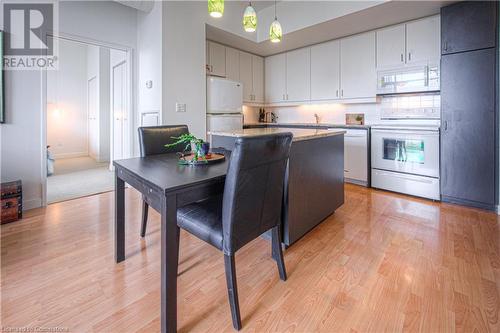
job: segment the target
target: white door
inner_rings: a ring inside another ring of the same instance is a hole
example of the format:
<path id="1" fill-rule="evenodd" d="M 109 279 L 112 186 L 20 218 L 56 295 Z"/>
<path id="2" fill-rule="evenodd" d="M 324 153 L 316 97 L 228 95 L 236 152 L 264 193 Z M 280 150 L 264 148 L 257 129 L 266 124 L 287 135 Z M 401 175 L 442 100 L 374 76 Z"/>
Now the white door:
<path id="1" fill-rule="evenodd" d="M 376 40 L 377 68 L 387 68 L 405 65 L 405 43 L 406 39 L 405 34 L 405 24 L 401 24 L 399 25 L 393 26 L 378 30 L 376 33 Z"/>
<path id="2" fill-rule="evenodd" d="M 98 159 L 99 155 L 99 118 L 98 89 L 97 78 L 95 76 L 88 80 L 87 85 L 87 104 L 88 112 L 87 110 L 88 118 L 88 150 L 89 156 L 94 159 Z"/>
<path id="3" fill-rule="evenodd" d="M 129 125 L 128 119 L 127 86 L 127 62 L 122 62 L 113 67 L 112 72 L 112 101 L 113 129 L 113 160 L 126 158 L 130 156 Z"/>
<path id="4" fill-rule="evenodd" d="M 307 47 L 286 53 L 286 101 L 310 101 L 310 72 L 311 68 L 310 51 L 310 47 Z"/>
<path id="5" fill-rule="evenodd" d="M 225 57 L 226 61 L 225 63 L 226 69 L 225 67 L 226 78 L 227 78 L 234 81 L 239 81 L 240 79 L 239 72 L 240 68 L 239 63 L 240 52 L 238 50 L 228 47 L 225 48 L 226 53 Z"/>
<path id="6" fill-rule="evenodd" d="M 244 52 L 240 52 L 239 59 L 239 80 L 243 85 L 243 102 L 253 102 L 252 83 L 253 78 L 252 67 L 252 55 L 248 53 Z"/>
<path id="7" fill-rule="evenodd" d="M 284 102 L 286 93 L 286 54 L 277 54 L 279 55 L 270 56 L 265 58 L 265 99 L 267 103 L 271 103 Z"/>
<path id="8" fill-rule="evenodd" d="M 435 60 L 440 58 L 440 17 L 438 15 L 411 22 L 406 24 L 407 34 L 407 63 L 411 64 L 414 63 L 420 63 Z"/>
<path id="9" fill-rule="evenodd" d="M 264 103 L 264 59 L 258 56 L 252 55 L 252 87 L 253 99 L 255 102 Z"/>
<path id="10" fill-rule="evenodd" d="M 376 96 L 376 75 L 375 52 L 375 32 L 369 32 L 342 39 L 341 40 L 341 98 L 371 98 Z"/>
<path id="11" fill-rule="evenodd" d="M 311 100 L 327 100 L 340 98 L 339 92 L 340 80 L 340 44 L 338 40 L 330 42 L 319 44 L 311 47 Z"/>
<path id="12" fill-rule="evenodd" d="M 352 180 L 356 180 L 362 182 L 367 182 L 368 168 L 368 157 L 367 134 L 367 130 L 347 130 L 344 136 L 344 159 L 345 163 L 344 168 L 344 177 Z"/>
<path id="13" fill-rule="evenodd" d="M 215 76 L 226 77 L 226 55 L 225 46 L 212 42 L 208 42 L 209 54 L 209 58 L 210 74 Z"/>

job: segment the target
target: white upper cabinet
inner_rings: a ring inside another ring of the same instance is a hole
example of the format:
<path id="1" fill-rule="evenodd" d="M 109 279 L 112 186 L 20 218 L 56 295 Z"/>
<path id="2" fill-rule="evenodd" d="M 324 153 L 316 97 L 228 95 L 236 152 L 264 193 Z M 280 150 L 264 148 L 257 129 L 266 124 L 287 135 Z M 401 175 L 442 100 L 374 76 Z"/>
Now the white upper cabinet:
<path id="1" fill-rule="evenodd" d="M 258 56 L 252 55 L 252 90 L 253 98 L 254 102 L 263 103 L 264 101 L 264 58 Z"/>
<path id="2" fill-rule="evenodd" d="M 311 100 L 330 100 L 340 98 L 339 90 L 340 88 L 340 41 L 333 41 L 312 46 L 311 49 Z"/>
<path id="3" fill-rule="evenodd" d="M 431 62 L 437 62 L 440 57 L 440 16 L 437 15 L 402 24 L 381 29 L 376 32 L 377 40 L 377 68 L 386 68 L 397 67 L 403 65 L 421 64 Z"/>
<path id="4" fill-rule="evenodd" d="M 426 62 L 430 60 L 438 60 L 440 57 L 440 16 L 438 15 L 410 22 L 406 24 L 407 54 L 407 63 L 411 63 Z"/>
<path id="5" fill-rule="evenodd" d="M 265 58 L 265 99 L 267 103 L 285 102 L 286 98 L 286 54 L 277 54 L 279 55 L 270 56 Z"/>
<path id="6" fill-rule="evenodd" d="M 243 85 L 243 101 L 253 103 L 264 103 L 264 59 L 261 57 L 253 55 L 252 54 L 239 51 L 239 80 Z"/>
<path id="7" fill-rule="evenodd" d="M 208 53 L 207 66 L 208 74 L 216 76 L 225 77 L 226 75 L 226 50 L 225 46 L 212 42 L 208 41 Z"/>
<path id="8" fill-rule="evenodd" d="M 345 99 L 360 98 L 371 98 L 376 96 L 376 83 L 375 44 L 375 32 L 369 32 L 342 39 L 340 40 L 341 58 L 341 98 Z"/>
<path id="9" fill-rule="evenodd" d="M 377 59 L 377 68 L 393 67 L 403 65 L 405 64 L 406 57 L 405 30 L 405 24 L 399 24 L 401 25 L 392 26 L 376 31 Z"/>
<path id="10" fill-rule="evenodd" d="M 239 79 L 243 86 L 243 102 L 252 102 L 253 97 L 252 90 L 253 81 L 252 64 L 252 55 L 248 53 L 244 52 L 240 52 L 239 59 Z"/>
<path id="11" fill-rule="evenodd" d="M 226 78 L 231 80 L 238 81 L 240 80 L 239 75 L 240 67 L 239 63 L 240 59 L 239 50 L 228 47 L 226 47 L 225 50 L 226 53 L 225 58 L 225 70 Z"/>
<path id="12" fill-rule="evenodd" d="M 288 101 L 306 101 L 310 100 L 310 47 L 304 48 L 289 52 L 286 53 L 286 90 L 285 99 Z"/>

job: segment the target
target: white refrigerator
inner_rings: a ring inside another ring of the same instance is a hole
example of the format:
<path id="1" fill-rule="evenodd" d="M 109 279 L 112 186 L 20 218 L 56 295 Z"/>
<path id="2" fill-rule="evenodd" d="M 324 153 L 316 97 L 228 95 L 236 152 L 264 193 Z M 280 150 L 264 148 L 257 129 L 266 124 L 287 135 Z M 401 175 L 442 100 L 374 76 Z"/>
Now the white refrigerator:
<path id="1" fill-rule="evenodd" d="M 243 101 L 243 88 L 242 83 L 226 79 L 215 77 L 207 77 L 207 132 L 214 131 L 229 131 L 243 128 L 243 115 L 242 111 Z M 208 134 L 207 138 L 211 138 Z"/>

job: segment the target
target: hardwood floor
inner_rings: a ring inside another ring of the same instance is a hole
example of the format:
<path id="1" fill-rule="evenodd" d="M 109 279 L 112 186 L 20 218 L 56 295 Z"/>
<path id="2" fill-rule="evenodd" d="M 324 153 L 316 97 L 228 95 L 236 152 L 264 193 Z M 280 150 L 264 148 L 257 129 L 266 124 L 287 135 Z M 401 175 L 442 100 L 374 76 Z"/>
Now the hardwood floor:
<path id="1" fill-rule="evenodd" d="M 346 189 L 346 203 L 333 215 L 285 252 L 288 281 L 280 281 L 275 262 L 271 258 L 271 246 L 265 239 L 258 239 L 238 252 L 236 262 L 243 331 L 316 332 L 394 332 L 409 331 L 432 332 L 500 332 L 500 219 L 494 213 L 439 203 L 348 185 Z M 113 192 L 51 205 L 47 208 L 27 212 L 25 220 L 1 226 L 1 314 L 3 327 L 57 327 L 74 332 L 159 332 L 160 280 L 159 214 L 151 211 L 145 240 L 139 238 L 141 205 L 140 194 L 127 189 L 127 261 L 115 265 L 113 254 Z M 180 331 L 212 332 L 233 331 L 227 295 L 222 253 L 182 231 L 179 269 L 178 326 Z"/>

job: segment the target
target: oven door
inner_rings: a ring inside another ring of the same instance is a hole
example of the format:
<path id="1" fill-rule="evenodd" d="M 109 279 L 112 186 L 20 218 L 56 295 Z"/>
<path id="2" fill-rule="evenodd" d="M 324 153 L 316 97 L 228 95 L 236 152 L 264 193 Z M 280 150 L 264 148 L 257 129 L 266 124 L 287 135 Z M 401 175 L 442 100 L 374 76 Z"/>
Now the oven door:
<path id="1" fill-rule="evenodd" d="M 372 167 L 378 169 L 439 178 L 439 132 L 435 131 L 416 130 L 382 129 L 372 129 L 371 151 Z"/>

